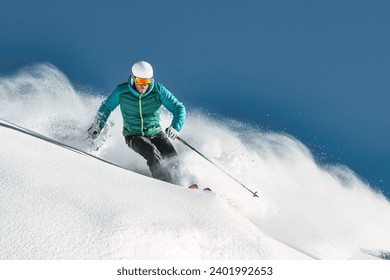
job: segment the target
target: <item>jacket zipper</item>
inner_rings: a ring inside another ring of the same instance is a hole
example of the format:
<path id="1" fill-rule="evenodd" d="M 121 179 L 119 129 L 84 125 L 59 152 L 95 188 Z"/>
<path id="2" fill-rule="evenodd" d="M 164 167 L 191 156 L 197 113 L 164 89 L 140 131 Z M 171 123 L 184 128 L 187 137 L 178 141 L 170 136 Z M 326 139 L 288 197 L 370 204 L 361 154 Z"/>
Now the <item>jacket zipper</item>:
<path id="1" fill-rule="evenodd" d="M 144 122 L 142 114 L 142 100 L 141 102 L 142 95 L 140 95 L 139 98 L 139 109 L 141 124 L 141 133 L 143 137 L 144 135 L 144 130 L 143 132 L 144 126 Z"/>

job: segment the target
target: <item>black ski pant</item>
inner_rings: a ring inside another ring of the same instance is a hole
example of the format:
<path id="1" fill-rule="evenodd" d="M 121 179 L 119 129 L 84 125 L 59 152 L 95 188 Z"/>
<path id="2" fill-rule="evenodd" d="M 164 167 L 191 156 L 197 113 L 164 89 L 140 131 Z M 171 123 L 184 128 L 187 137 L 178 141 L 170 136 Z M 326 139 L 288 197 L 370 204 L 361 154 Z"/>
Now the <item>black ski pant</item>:
<path id="1" fill-rule="evenodd" d="M 149 136 L 129 135 L 125 137 L 126 143 L 129 147 L 146 159 L 149 169 L 153 177 L 157 179 L 165 181 L 171 183 L 178 184 L 178 179 L 175 174 L 174 170 L 178 168 L 178 157 L 177 153 L 175 149 L 163 131 L 153 136 Z"/>

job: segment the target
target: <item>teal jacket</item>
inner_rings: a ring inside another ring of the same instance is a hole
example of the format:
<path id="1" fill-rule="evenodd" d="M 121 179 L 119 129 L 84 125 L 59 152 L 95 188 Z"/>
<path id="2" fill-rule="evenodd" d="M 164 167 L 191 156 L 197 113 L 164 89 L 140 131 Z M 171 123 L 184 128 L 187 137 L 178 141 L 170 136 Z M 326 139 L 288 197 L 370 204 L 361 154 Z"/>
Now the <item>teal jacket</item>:
<path id="1" fill-rule="evenodd" d="M 177 100 L 169 90 L 168 90 L 160 83 L 153 81 L 146 93 L 141 94 L 128 82 L 118 85 L 112 93 L 101 105 L 98 111 L 96 119 L 99 129 L 103 128 L 112 111 L 119 105 L 123 119 L 123 136 L 132 135 L 153 136 L 161 131 L 160 118 L 162 107 L 163 106 L 173 114 L 171 126 L 179 132 L 183 127 L 186 115 L 186 111 L 184 105 Z"/>

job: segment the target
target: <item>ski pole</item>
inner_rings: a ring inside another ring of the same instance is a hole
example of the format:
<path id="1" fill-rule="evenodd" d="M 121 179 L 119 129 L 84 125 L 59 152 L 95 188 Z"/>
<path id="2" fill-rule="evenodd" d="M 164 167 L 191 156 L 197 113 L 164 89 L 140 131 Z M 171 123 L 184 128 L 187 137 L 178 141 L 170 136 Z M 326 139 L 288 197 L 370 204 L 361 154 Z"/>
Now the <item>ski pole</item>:
<path id="1" fill-rule="evenodd" d="M 213 162 L 205 156 L 192 146 L 180 137 L 178 135 L 177 139 L 182 143 L 197 153 L 212 164 L 235 181 L 248 191 L 251 193 L 252 193 L 253 197 L 258 197 L 257 192 L 258 191 L 254 192 L 248 188 L 242 183 L 235 178 L 227 172 Z"/>

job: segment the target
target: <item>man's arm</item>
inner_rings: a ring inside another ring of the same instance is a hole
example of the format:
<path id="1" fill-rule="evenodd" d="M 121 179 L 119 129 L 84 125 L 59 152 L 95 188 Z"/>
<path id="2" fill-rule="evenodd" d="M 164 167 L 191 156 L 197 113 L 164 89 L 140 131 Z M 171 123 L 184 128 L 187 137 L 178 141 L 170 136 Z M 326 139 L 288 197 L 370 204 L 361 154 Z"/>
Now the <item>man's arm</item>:
<path id="1" fill-rule="evenodd" d="M 173 117 L 171 125 L 173 128 L 179 132 L 182 128 L 183 127 L 186 116 L 186 110 L 183 104 L 177 100 L 174 96 L 170 91 L 160 84 L 161 90 L 160 92 L 161 96 L 161 101 L 165 108 L 166 107 L 173 115 Z"/>

